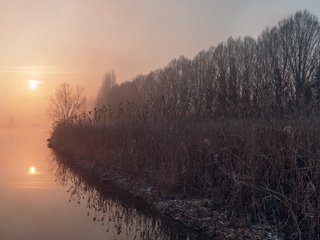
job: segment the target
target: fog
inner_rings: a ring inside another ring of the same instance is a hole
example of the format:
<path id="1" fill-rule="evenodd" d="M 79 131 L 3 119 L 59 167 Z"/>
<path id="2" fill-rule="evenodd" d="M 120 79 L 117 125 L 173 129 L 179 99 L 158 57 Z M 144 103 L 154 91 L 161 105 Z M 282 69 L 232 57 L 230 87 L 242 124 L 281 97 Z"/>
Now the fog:
<path id="1" fill-rule="evenodd" d="M 300 9 L 307 9 L 319 17 L 320 11 L 318 0 L 300 1 L 287 0 L 279 2 L 275 0 L 264 3 L 252 0 L 238 1 L 160 1 L 99 1 L 73 0 L 69 1 L 55 0 L 1 0 L 0 5 L 0 27 L 1 31 L 0 48 L 0 99 L 1 103 L 0 125 L 5 126 L 12 117 L 18 126 L 49 126 L 49 120 L 46 113 L 48 101 L 55 88 L 62 82 L 83 86 L 89 107 L 94 100 L 104 73 L 113 69 L 116 73 L 118 82 L 129 80 L 138 74 L 145 73 L 166 65 L 171 59 L 182 55 L 191 58 L 200 51 L 225 40 L 230 36 L 242 36 L 249 35 L 255 37 L 267 26 L 273 26 L 276 22 Z M 33 90 L 28 89 L 27 81 L 31 79 L 42 81 L 38 88 Z"/>

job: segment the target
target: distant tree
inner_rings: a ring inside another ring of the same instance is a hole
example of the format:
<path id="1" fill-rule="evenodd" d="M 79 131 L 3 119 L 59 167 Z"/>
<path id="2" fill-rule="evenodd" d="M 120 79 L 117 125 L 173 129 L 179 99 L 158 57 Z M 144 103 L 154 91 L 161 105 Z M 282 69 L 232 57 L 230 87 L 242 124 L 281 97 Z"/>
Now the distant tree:
<path id="1" fill-rule="evenodd" d="M 233 38 L 229 38 L 227 42 L 227 53 L 229 73 L 228 75 L 227 94 L 228 99 L 229 111 L 230 112 L 232 116 L 235 116 L 239 113 L 237 113 L 239 101 L 239 74 L 238 70 L 239 62 L 239 52 L 241 41 L 240 39 L 234 40 Z"/>
<path id="2" fill-rule="evenodd" d="M 215 55 L 214 55 L 218 71 L 217 82 L 217 102 L 216 113 L 218 116 L 222 116 L 226 117 L 227 113 L 227 66 L 226 49 L 225 44 L 221 43 L 216 47 L 215 51 Z"/>
<path id="3" fill-rule="evenodd" d="M 192 107 L 194 114 L 194 118 L 208 118 L 212 117 L 215 111 L 216 105 L 216 98 L 217 86 L 216 79 L 218 74 L 218 70 L 215 61 L 215 48 L 211 47 L 208 51 L 202 51 L 196 56 L 192 62 L 193 68 L 193 80 L 191 84 L 191 93 L 193 97 L 192 103 Z"/>
<path id="4" fill-rule="evenodd" d="M 306 112 L 315 112 L 314 108 L 320 108 L 320 28 L 318 18 L 306 11 L 299 11 L 294 15 L 279 22 L 277 26 L 267 29 L 260 34 L 257 40 L 251 37 L 237 38 L 231 38 L 215 47 L 203 51 L 196 55 L 194 59 L 189 59 L 183 56 L 173 60 L 165 66 L 147 74 L 137 76 L 132 81 L 117 85 L 115 73 L 112 71 L 105 74 L 96 101 L 96 107 L 105 107 L 115 112 L 125 109 L 132 119 L 134 114 L 153 121 L 200 119 L 253 117 L 275 117 L 282 118 L 289 114 L 302 110 Z"/>
<path id="5" fill-rule="evenodd" d="M 107 101 L 109 91 L 115 86 L 116 86 L 116 75 L 113 69 L 111 72 L 107 72 L 103 77 L 101 86 L 99 90 L 96 102 L 96 106 L 101 107 L 109 104 Z"/>
<path id="6" fill-rule="evenodd" d="M 70 84 L 62 83 L 56 90 L 55 94 L 50 98 L 49 114 L 54 122 L 65 122 L 70 121 L 72 117 L 76 115 L 81 113 L 84 109 L 85 101 L 83 94 L 83 89 L 79 87 L 74 88 L 69 85 Z"/>

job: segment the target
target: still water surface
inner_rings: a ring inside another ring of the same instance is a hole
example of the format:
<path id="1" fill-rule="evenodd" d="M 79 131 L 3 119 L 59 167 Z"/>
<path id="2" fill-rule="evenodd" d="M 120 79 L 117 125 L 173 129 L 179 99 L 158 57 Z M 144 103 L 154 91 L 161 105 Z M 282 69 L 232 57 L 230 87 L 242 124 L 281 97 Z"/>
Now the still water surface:
<path id="1" fill-rule="evenodd" d="M 50 131 L 41 129 L 0 129 L 0 234 L 0 240 L 7 240 L 31 239 L 35 240 L 52 239 L 98 239 L 184 239 L 189 239 L 188 234 L 180 232 L 162 224 L 154 217 L 144 213 L 119 200 L 102 196 L 99 191 L 89 185 L 56 161 L 51 152 L 45 145 Z"/>

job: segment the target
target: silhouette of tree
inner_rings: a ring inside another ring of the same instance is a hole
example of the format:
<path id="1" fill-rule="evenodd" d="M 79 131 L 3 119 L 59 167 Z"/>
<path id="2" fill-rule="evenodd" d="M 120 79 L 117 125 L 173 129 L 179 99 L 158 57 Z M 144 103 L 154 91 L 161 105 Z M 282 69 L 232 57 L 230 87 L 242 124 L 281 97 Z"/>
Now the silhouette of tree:
<path id="1" fill-rule="evenodd" d="M 101 107 L 104 105 L 107 105 L 107 97 L 110 90 L 115 86 L 116 86 L 116 76 L 114 70 L 110 71 L 112 72 L 107 72 L 104 76 L 102 80 L 102 84 L 100 88 L 99 89 L 98 96 L 97 94 L 96 106 Z"/>
<path id="2" fill-rule="evenodd" d="M 62 83 L 56 90 L 55 94 L 51 97 L 50 102 L 49 113 L 52 118 L 54 122 L 65 122 L 69 121 L 76 115 L 80 114 L 84 109 L 85 103 L 85 99 L 83 96 L 83 90 L 78 87 L 74 88 L 69 85 L 70 84 Z"/>
<path id="3" fill-rule="evenodd" d="M 295 86 L 295 103 L 297 108 L 299 109 L 304 100 L 303 99 L 304 85 L 312 80 L 319 62 L 320 42 L 320 31 L 319 22 L 316 16 L 306 11 L 298 11 L 295 15 L 283 20 L 279 24 L 279 28 L 282 46 L 282 51 L 285 51 L 288 55 L 288 60 L 289 66 Z"/>
<path id="4" fill-rule="evenodd" d="M 148 74 L 135 77 L 133 81 L 119 85 L 115 85 L 115 72 L 107 73 L 104 79 L 97 98 L 97 105 L 101 106 L 110 104 L 115 108 L 122 102 L 130 101 L 137 111 L 146 119 L 160 120 L 201 119 L 249 117 L 269 117 L 274 116 L 281 118 L 286 114 L 292 114 L 303 109 L 310 112 L 312 107 L 318 105 L 320 95 L 318 91 L 319 87 L 315 80 L 319 74 L 320 44 L 320 28 L 318 20 L 315 16 L 306 11 L 299 11 L 294 15 L 279 22 L 277 26 L 264 30 L 257 40 L 247 37 L 235 39 L 231 38 L 215 47 L 202 51 L 191 60 L 183 56 L 173 60 L 166 66 Z"/>

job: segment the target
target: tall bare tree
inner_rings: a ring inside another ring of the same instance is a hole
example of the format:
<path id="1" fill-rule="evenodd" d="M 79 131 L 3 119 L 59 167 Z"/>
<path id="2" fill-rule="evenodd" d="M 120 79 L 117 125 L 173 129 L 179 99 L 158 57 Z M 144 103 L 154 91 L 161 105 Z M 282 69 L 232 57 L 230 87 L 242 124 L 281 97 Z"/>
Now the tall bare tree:
<path id="1" fill-rule="evenodd" d="M 115 86 L 115 76 L 113 72 L 106 74 L 98 96 L 98 106 L 109 105 L 113 107 L 127 101 L 136 103 L 129 106 L 139 106 L 136 112 L 145 118 L 161 120 L 200 119 L 220 118 L 225 117 L 229 118 L 246 117 L 265 117 L 276 116 L 282 118 L 285 114 L 289 114 L 302 109 L 309 109 L 316 104 L 320 106 L 320 85 L 319 81 L 320 63 L 320 27 L 317 17 L 306 11 L 299 11 L 294 15 L 281 21 L 276 27 L 266 29 L 256 40 L 250 37 L 239 38 L 235 39 L 231 38 L 226 42 L 201 52 L 192 60 L 182 57 L 173 60 L 166 66 L 151 72 L 147 75 L 139 75 L 131 82 Z"/>
<path id="2" fill-rule="evenodd" d="M 287 51 L 289 65 L 295 84 L 295 95 L 296 107 L 299 107 L 302 103 L 305 84 L 313 80 L 316 69 L 319 63 L 320 41 L 320 31 L 319 22 L 316 16 L 306 11 L 299 11 L 293 16 L 284 20 L 279 23 L 279 28 L 282 45 L 284 51 Z"/>

